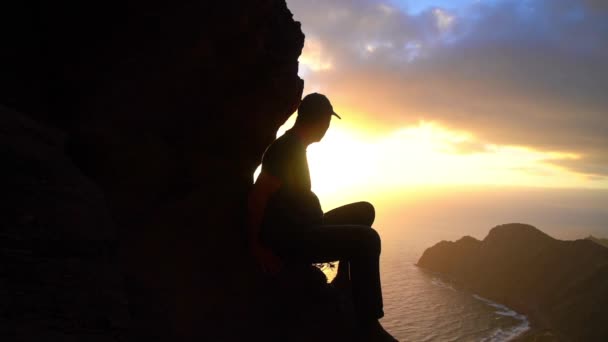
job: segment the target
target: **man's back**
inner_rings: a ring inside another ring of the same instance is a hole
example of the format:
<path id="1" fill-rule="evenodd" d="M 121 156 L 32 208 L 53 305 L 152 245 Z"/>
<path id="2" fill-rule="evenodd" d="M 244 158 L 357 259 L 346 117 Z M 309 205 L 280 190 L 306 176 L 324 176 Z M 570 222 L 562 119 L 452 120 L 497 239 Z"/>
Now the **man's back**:
<path id="1" fill-rule="evenodd" d="M 279 179 L 282 187 L 288 188 L 292 191 L 310 191 L 311 187 L 311 182 L 306 155 L 306 148 L 294 132 L 288 131 L 272 143 L 266 150 L 262 159 L 262 172 L 265 172 Z"/>
<path id="2" fill-rule="evenodd" d="M 263 226 L 263 230 L 281 231 L 285 232 L 303 227 L 322 223 L 323 212 L 317 197 L 311 190 L 311 183 L 306 154 L 306 148 L 294 132 L 288 131 L 269 146 L 264 154 L 262 162 L 262 171 L 278 179 L 281 184 L 277 192 L 272 195 L 265 211 Z"/>

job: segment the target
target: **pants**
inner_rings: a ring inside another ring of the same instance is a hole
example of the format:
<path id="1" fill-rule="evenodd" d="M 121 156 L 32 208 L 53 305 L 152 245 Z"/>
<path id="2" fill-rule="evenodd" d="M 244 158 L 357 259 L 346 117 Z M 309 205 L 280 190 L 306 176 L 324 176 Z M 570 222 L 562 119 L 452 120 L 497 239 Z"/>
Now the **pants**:
<path id="1" fill-rule="evenodd" d="M 324 214 L 323 224 L 299 229 L 290 229 L 286 227 L 274 229 L 270 229 L 264 233 L 264 239 L 273 250 L 282 258 L 289 262 L 321 263 L 340 260 L 340 272 L 344 271 L 343 267 L 349 266 L 352 289 L 354 306 L 358 320 L 364 321 L 380 318 L 384 316 L 379 268 L 379 259 L 381 248 L 380 236 L 371 226 L 375 217 L 374 207 L 369 202 L 357 202 L 334 209 Z"/>

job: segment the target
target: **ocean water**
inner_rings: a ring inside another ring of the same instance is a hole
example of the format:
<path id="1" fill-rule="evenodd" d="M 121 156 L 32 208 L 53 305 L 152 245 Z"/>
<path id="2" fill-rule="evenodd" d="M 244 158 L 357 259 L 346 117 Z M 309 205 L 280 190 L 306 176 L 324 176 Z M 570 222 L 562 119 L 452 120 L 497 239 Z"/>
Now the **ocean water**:
<path id="1" fill-rule="evenodd" d="M 419 239 L 412 241 L 384 238 L 381 262 L 381 271 L 385 316 L 381 321 L 384 327 L 401 341 L 423 342 L 428 341 L 475 341 L 498 342 L 511 340 L 529 329 L 529 322 L 527 318 L 503 305 L 493 302 L 478 295 L 458 288 L 432 272 L 419 268 L 415 264 L 426 247 L 430 247 L 432 243 L 427 245 Z M 334 276 L 333 270 L 326 270 L 330 279 Z"/>
<path id="2" fill-rule="evenodd" d="M 390 244 L 385 246 L 385 255 L 381 262 L 381 271 L 385 309 L 385 316 L 381 323 L 397 338 L 402 341 L 508 341 L 529 329 L 529 323 L 526 317 L 502 305 L 488 300 L 473 293 L 457 288 L 431 272 L 418 268 L 415 263 L 420 255 L 415 255 L 404 250 L 392 252 Z"/>
<path id="3" fill-rule="evenodd" d="M 385 316 L 380 322 L 400 341 L 508 341 L 530 329 L 529 322 L 525 316 L 509 308 L 457 287 L 444 280 L 438 275 L 417 267 L 416 263 L 426 249 L 443 240 L 455 241 L 466 234 L 482 240 L 495 225 L 513 222 L 530 223 L 555 238 L 566 240 L 581 239 L 591 234 L 601 237 L 608 237 L 608 191 L 527 189 L 494 189 L 475 191 L 464 189 L 397 203 L 391 207 L 387 205 L 376 205 L 376 220 L 373 226 L 382 236 L 381 276 L 383 289 Z"/>

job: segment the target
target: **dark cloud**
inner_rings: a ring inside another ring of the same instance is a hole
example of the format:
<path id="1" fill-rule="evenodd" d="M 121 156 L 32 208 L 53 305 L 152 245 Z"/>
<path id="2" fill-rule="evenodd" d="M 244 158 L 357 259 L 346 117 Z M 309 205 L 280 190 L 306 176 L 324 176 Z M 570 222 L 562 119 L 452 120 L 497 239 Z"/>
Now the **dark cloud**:
<path id="1" fill-rule="evenodd" d="M 579 159 L 559 159 L 549 160 L 549 162 L 555 165 L 563 167 L 574 170 L 581 173 L 585 174 L 595 179 L 599 179 L 608 175 L 608 156 L 603 155 L 599 154 L 593 154 L 589 156 L 584 156 Z"/>
<path id="2" fill-rule="evenodd" d="M 555 162 L 579 172 L 600 175 L 608 175 L 608 57 L 608 29 L 604 1 L 584 0 L 540 0 L 520 2 L 500 1 L 494 3 L 476 2 L 467 7 L 452 9 L 431 8 L 413 16 L 378 1 L 367 0 L 349 1 L 328 1 L 292 0 L 287 3 L 303 26 L 307 39 L 319 41 L 325 55 L 333 60 L 334 69 L 305 75 L 308 84 L 319 85 L 338 103 L 374 117 L 374 121 L 383 122 L 387 125 L 404 125 L 423 119 L 438 121 L 450 127 L 472 131 L 480 139 L 493 143 L 531 146 L 543 150 L 579 153 L 583 156 L 579 164 L 567 160 Z"/>
<path id="3" fill-rule="evenodd" d="M 596 10 L 608 10 L 608 2 L 605 0 L 586 0 L 585 3 L 592 8 Z"/>

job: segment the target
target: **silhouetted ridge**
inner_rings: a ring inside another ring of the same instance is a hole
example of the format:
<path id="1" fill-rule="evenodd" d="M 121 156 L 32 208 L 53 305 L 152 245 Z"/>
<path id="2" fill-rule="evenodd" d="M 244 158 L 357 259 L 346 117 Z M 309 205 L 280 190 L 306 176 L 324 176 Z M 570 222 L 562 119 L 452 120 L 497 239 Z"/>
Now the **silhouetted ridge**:
<path id="1" fill-rule="evenodd" d="M 465 236 L 458 240 L 457 241 L 457 242 L 465 244 L 470 244 L 475 245 L 481 242 L 473 237 L 469 236 Z"/>
<path id="2" fill-rule="evenodd" d="M 603 238 L 599 238 L 595 237 L 592 235 L 591 235 L 586 238 L 586 239 L 596 243 L 600 245 L 608 248 L 608 239 Z"/>
<path id="3" fill-rule="evenodd" d="M 452 273 L 458 266 L 460 262 L 466 261 L 473 262 L 473 259 L 476 255 L 481 243 L 479 240 L 469 236 L 466 236 L 455 242 L 447 241 L 441 241 L 434 246 L 426 250 L 418 262 L 419 267 L 424 265 L 420 265 L 421 261 L 423 264 L 427 259 L 431 258 L 436 261 L 437 267 L 433 270 L 435 271 L 448 274 Z M 439 250 L 440 251 L 444 251 L 444 253 L 434 253 Z M 455 254 L 458 258 L 453 258 Z"/>
<path id="4" fill-rule="evenodd" d="M 608 249 L 589 240 L 563 241 L 555 239 L 530 225 L 515 223 L 495 226 L 481 242 L 467 236 L 455 242 L 441 242 L 426 250 L 418 262 L 419 266 L 441 273 L 457 283 L 485 297 L 507 305 L 529 316 L 534 327 L 559 340 L 599 341 L 608 339 L 608 326 L 605 322 L 608 312 Z"/>
<path id="5" fill-rule="evenodd" d="M 508 241 L 518 242 L 516 241 L 527 242 L 547 242 L 554 239 L 545 233 L 533 226 L 527 224 L 515 223 L 499 225 L 491 229 L 483 241 L 489 243 L 491 243 L 495 241 L 504 243 Z"/>

